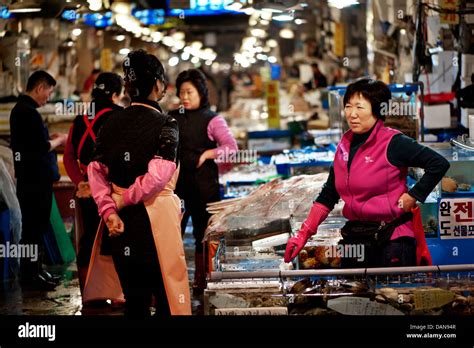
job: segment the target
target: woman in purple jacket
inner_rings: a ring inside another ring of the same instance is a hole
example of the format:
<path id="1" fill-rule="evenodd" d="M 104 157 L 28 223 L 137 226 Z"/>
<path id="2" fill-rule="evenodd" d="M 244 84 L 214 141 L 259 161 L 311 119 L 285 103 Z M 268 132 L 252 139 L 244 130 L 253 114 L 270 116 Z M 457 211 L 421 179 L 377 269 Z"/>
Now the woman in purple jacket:
<path id="1" fill-rule="evenodd" d="M 285 263 L 294 258 L 328 215 L 340 198 L 344 201 L 343 215 L 349 220 L 341 231 L 343 245 L 364 245 L 364 255 L 355 257 L 343 255 L 340 265 L 345 268 L 356 267 L 376 267 L 409 266 L 417 264 L 417 241 L 412 221 L 412 211 L 416 206 L 416 201 L 423 202 L 449 168 L 449 162 L 434 151 L 419 144 L 414 140 L 393 129 L 384 126 L 385 114 L 384 110 L 388 108 L 392 93 L 383 82 L 369 79 L 361 79 L 349 85 L 344 96 L 344 111 L 350 130 L 346 132 L 338 146 L 328 179 L 314 203 L 308 216 L 298 233 L 288 241 L 285 256 Z M 425 174 L 413 188 L 408 190 L 406 185 L 407 167 L 419 167 L 425 169 Z"/>

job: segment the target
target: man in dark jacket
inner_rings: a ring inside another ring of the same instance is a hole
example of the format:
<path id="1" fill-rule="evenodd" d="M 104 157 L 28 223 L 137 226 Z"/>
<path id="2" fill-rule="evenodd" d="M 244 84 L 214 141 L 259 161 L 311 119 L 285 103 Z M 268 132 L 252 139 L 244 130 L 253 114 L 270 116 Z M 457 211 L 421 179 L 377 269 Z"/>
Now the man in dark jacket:
<path id="1" fill-rule="evenodd" d="M 36 108 L 45 105 L 54 89 L 56 82 L 52 76 L 44 71 L 36 71 L 29 77 L 25 95 L 21 95 L 10 116 L 11 144 L 14 160 L 15 176 L 17 180 L 17 195 L 20 205 L 22 216 L 22 236 L 20 244 L 40 250 L 38 258 L 21 258 L 21 280 L 23 285 L 34 289 L 53 290 L 59 279 L 42 269 L 41 252 L 43 235 L 48 230 L 52 202 L 53 184 L 59 177 L 54 149 L 61 145 L 65 145 L 67 138 L 67 134 L 53 134 L 51 141 L 48 130 Z"/>

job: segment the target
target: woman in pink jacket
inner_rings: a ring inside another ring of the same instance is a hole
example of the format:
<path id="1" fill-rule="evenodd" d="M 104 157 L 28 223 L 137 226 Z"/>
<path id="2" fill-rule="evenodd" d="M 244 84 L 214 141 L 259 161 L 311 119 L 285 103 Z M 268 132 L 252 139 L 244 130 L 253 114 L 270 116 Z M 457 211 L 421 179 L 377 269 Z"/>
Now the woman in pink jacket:
<path id="1" fill-rule="evenodd" d="M 309 238 L 316 233 L 319 225 L 324 221 L 340 198 L 344 201 L 343 216 L 349 220 L 341 231 L 343 238 L 344 251 L 355 245 L 363 245 L 363 257 L 344 254 L 340 262 L 343 268 L 409 266 L 431 262 L 424 238 L 424 231 L 413 226 L 419 226 L 419 210 L 416 206 L 417 201 L 423 202 L 449 168 L 449 163 L 440 155 L 398 131 L 384 126 L 385 117 L 391 95 L 389 88 L 382 82 L 369 79 L 361 79 L 349 85 L 344 96 L 344 112 L 350 130 L 345 133 L 337 148 L 333 165 L 330 170 L 329 177 L 320 194 L 316 199 L 307 218 L 298 233 L 288 241 L 285 256 L 285 263 L 296 257 Z M 419 167 L 425 169 L 425 174 L 414 187 L 408 190 L 406 185 L 407 167 Z"/>

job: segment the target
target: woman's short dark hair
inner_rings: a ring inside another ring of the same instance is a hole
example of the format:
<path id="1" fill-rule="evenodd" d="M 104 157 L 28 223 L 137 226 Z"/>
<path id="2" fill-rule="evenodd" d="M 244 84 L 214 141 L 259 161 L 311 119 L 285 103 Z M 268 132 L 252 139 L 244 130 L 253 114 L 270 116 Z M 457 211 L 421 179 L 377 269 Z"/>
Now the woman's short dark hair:
<path id="1" fill-rule="evenodd" d="M 118 74 L 107 72 L 98 75 L 97 79 L 95 81 L 93 89 L 91 94 L 93 99 L 111 99 L 114 93 L 120 95 L 122 91 L 123 85 L 123 80 Z"/>
<path id="2" fill-rule="evenodd" d="M 348 85 L 343 100 L 344 105 L 346 105 L 354 95 L 360 95 L 369 101 L 371 105 L 373 115 L 379 119 L 385 122 L 385 115 L 381 115 L 381 110 L 384 104 L 387 109 L 389 101 L 391 98 L 391 94 L 390 90 L 386 84 L 381 81 L 372 79 L 365 78 L 356 81 Z"/>
<path id="3" fill-rule="evenodd" d="M 141 49 L 133 51 L 128 54 L 123 64 L 123 69 L 125 77 L 125 86 L 127 91 L 132 98 L 140 96 L 141 97 L 146 98 L 150 95 L 157 80 L 161 81 L 166 89 L 167 84 L 167 80 L 164 68 L 162 64 L 157 57 Z"/>
<path id="4" fill-rule="evenodd" d="M 178 76 L 176 82 L 177 96 L 179 97 L 181 85 L 186 82 L 190 82 L 197 90 L 200 97 L 200 107 L 208 107 L 209 105 L 208 93 L 207 82 L 205 75 L 200 71 L 196 69 L 191 69 L 181 72 Z"/>

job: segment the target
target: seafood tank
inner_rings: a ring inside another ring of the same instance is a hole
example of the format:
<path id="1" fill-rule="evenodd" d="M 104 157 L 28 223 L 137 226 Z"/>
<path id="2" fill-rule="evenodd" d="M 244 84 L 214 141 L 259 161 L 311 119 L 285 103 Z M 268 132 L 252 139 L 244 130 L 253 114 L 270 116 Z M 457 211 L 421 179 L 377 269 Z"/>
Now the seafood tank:
<path id="1" fill-rule="evenodd" d="M 400 268 L 395 271 L 390 270 L 370 273 L 370 269 L 360 270 L 359 274 L 353 270 L 341 270 L 333 276 L 329 270 L 323 275 L 316 276 L 308 272 L 308 276 L 301 276 L 301 271 L 281 271 L 278 278 L 270 273 L 256 272 L 255 278 L 232 278 L 228 275 L 223 279 L 219 279 L 220 272 L 214 272 L 205 295 L 205 314 L 212 315 L 266 314 L 271 315 L 393 315 L 402 316 L 425 315 L 457 315 L 462 316 L 474 314 L 474 265 Z M 442 267 L 451 267 L 449 272 L 442 271 Z M 421 272 L 417 269 L 439 270 Z M 289 275 L 293 272 L 299 272 L 297 276 Z M 340 275 L 346 271 L 346 275 Z"/>

